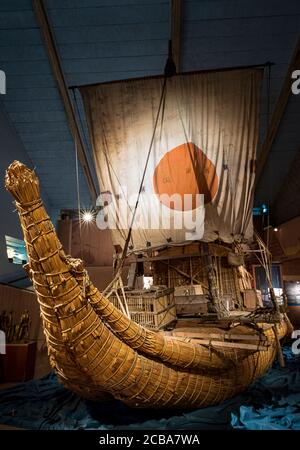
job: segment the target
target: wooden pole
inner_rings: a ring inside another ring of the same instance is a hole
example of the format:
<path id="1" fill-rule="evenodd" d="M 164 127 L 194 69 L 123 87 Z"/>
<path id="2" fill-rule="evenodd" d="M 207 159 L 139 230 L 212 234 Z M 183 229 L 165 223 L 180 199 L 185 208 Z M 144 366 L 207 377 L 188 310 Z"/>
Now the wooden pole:
<path id="1" fill-rule="evenodd" d="M 218 291 L 217 286 L 216 274 L 211 255 L 206 255 L 206 263 L 209 289 L 211 296 L 213 306 L 215 309 L 219 319 L 224 318 L 226 318 L 229 314 L 225 307 L 224 306 L 221 302 Z"/>
<path id="2" fill-rule="evenodd" d="M 257 186 L 261 175 L 268 158 L 268 156 L 277 133 L 283 116 L 289 99 L 291 94 L 292 72 L 300 67 L 300 38 L 298 38 L 290 63 L 287 70 L 285 79 L 283 83 L 281 91 L 271 117 L 270 123 L 267 130 L 261 149 L 259 153 L 259 157 L 257 161 L 256 173 L 255 186 Z"/>
<path id="3" fill-rule="evenodd" d="M 170 264 L 169 265 L 167 261 L 162 261 L 164 260 L 160 261 L 164 264 L 168 265 L 168 266 L 176 271 L 180 274 L 185 277 L 191 281 L 191 277 L 190 274 L 187 273 L 177 267 Z M 196 279 L 193 275 L 193 281 L 194 281 L 198 284 L 203 284 L 200 280 Z"/>
<path id="4" fill-rule="evenodd" d="M 54 77 L 57 83 L 58 88 L 69 124 L 70 130 L 74 140 L 77 143 L 78 155 L 87 183 L 92 199 L 95 203 L 98 195 L 98 193 L 90 169 L 88 160 L 84 146 L 71 99 L 62 68 L 57 48 L 55 42 L 54 37 L 47 15 L 45 6 L 43 0 L 33 0 L 33 9 L 39 24 L 51 67 L 52 67 Z"/>
<path id="5" fill-rule="evenodd" d="M 182 0 L 172 0 L 171 7 L 171 31 L 172 53 L 173 58 L 176 68 L 176 72 L 180 74 L 181 52 L 181 27 L 182 17 L 181 13 L 182 9 Z"/>

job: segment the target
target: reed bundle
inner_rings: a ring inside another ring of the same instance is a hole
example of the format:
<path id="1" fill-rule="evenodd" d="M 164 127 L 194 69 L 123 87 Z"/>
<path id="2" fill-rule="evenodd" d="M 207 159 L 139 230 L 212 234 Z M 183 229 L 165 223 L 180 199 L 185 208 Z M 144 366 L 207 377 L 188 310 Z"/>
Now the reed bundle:
<path id="1" fill-rule="evenodd" d="M 205 406 L 218 403 L 240 392 L 270 367 L 276 354 L 276 342 L 272 330 L 261 331 L 269 346 L 265 351 L 225 348 L 188 342 L 184 339 L 147 330 L 129 319 L 92 285 L 80 260 L 73 259 L 65 254 L 40 198 L 39 183 L 35 173 L 16 160 L 7 170 L 6 187 L 15 198 L 29 258 L 27 269 L 37 293 L 51 365 L 66 387 L 85 397 L 99 399 L 109 394 L 134 407 L 180 407 L 189 408 Z M 278 328 L 279 338 L 286 334 L 286 325 L 283 321 Z"/>

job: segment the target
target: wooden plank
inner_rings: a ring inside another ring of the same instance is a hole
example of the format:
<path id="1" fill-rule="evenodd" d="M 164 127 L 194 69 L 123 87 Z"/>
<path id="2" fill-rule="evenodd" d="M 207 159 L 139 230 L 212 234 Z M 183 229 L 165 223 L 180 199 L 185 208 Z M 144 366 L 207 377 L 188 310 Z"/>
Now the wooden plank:
<path id="1" fill-rule="evenodd" d="M 292 76 L 292 72 L 300 67 L 300 38 L 299 38 L 293 53 L 279 97 L 273 111 L 269 126 L 264 140 L 261 148 L 257 162 L 255 184 L 256 187 L 268 158 L 268 156 L 277 133 L 286 108 L 291 92 Z"/>
<path id="2" fill-rule="evenodd" d="M 182 0 L 172 0 L 171 9 L 171 31 L 172 53 L 173 59 L 175 64 L 177 73 L 180 73 L 181 51 L 181 35 L 182 13 L 181 15 L 182 9 Z"/>
<path id="3" fill-rule="evenodd" d="M 209 333 L 193 331 L 183 331 L 178 329 L 174 331 L 173 330 L 172 334 L 177 336 L 190 337 L 199 339 L 203 338 L 210 339 L 216 339 L 220 340 L 224 339 L 233 340 L 248 340 L 260 342 L 265 341 L 267 340 L 266 336 L 260 336 L 252 334 L 237 334 L 223 333 L 225 334 L 219 333 Z"/>
<path id="4" fill-rule="evenodd" d="M 205 295 L 198 296 L 194 295 L 178 296 L 174 295 L 175 300 L 175 304 L 186 305 L 192 304 L 195 305 L 200 305 L 207 304 L 208 302 Z"/>
<path id="5" fill-rule="evenodd" d="M 80 1 L 79 3 L 81 7 L 74 7 L 66 13 L 63 12 L 59 9 L 53 8 L 51 11 L 51 16 L 55 27 L 74 28 L 101 26 L 110 26 L 116 24 L 127 25 L 125 24 L 132 25 L 142 23 L 164 22 L 167 23 L 168 19 L 169 8 L 167 2 L 163 2 L 155 4 L 150 3 L 142 5 L 140 4 L 134 5 L 130 2 L 123 1 L 123 6 L 121 0 L 118 5 L 112 7 L 109 5 L 102 5 L 100 10 L 99 7 L 99 3 L 96 7 L 86 5 L 86 1 Z M 65 0 L 62 4 L 67 3 Z"/>
<path id="6" fill-rule="evenodd" d="M 137 266 L 137 262 L 134 262 L 130 264 L 128 275 L 128 280 L 127 284 L 128 288 L 134 288 L 135 281 L 136 275 Z"/>
<path id="7" fill-rule="evenodd" d="M 194 316 L 196 315 L 207 314 L 208 310 L 207 302 L 198 303 L 194 302 L 188 303 L 183 302 L 179 302 L 175 300 L 176 309 L 178 317 L 179 316 L 185 316 L 190 315 Z"/>
<path id="8" fill-rule="evenodd" d="M 243 343 L 229 342 L 219 341 L 207 339 L 194 339 L 192 338 L 187 340 L 190 340 L 188 341 L 199 345 L 207 345 L 212 347 L 223 348 L 229 348 L 245 350 L 264 351 L 268 350 L 269 346 L 270 345 L 256 344 L 258 345 L 253 344 Z"/>
<path id="9" fill-rule="evenodd" d="M 241 349 L 247 350 L 262 351 L 267 351 L 269 347 L 269 345 L 265 345 L 259 344 L 258 345 L 243 343 L 236 343 L 217 341 L 211 340 L 213 341 L 207 340 L 194 340 L 197 342 L 201 345 L 210 345 L 214 347 L 222 348 L 224 347 L 228 348 Z"/>
<path id="10" fill-rule="evenodd" d="M 256 291 L 253 289 L 247 289 L 243 291 L 243 299 L 244 307 L 248 310 L 254 310 L 257 306 L 258 301 Z"/>
<path id="11" fill-rule="evenodd" d="M 207 251 L 200 250 L 196 252 L 188 252 L 188 247 L 189 246 L 175 247 L 171 247 L 168 249 L 177 249 L 182 248 L 182 251 L 187 251 L 186 253 L 181 252 L 176 254 L 165 254 L 149 257 L 147 256 L 137 259 L 141 262 L 164 261 L 187 258 L 200 257 L 198 258 L 205 256 L 208 252 L 212 255 L 217 256 L 223 256 L 227 255 L 230 250 L 230 248 L 224 246 L 219 244 L 215 245 L 209 243 Z M 222 254 L 216 255 L 216 248 L 222 252 Z M 248 249 L 247 252 L 248 254 Z"/>
<path id="12" fill-rule="evenodd" d="M 194 252 L 196 253 L 187 254 L 169 255 L 171 256 L 164 255 L 166 256 L 158 256 L 148 257 L 138 258 L 138 261 L 141 262 L 148 262 L 159 261 L 163 261 L 167 262 L 169 260 L 180 259 L 193 257 L 197 257 L 204 256 L 200 253 L 202 252 Z"/>
<path id="13" fill-rule="evenodd" d="M 204 288 L 205 287 L 206 287 L 203 283 L 193 276 L 189 274 L 188 274 L 177 267 L 170 264 L 169 265 L 167 261 L 162 261 L 164 260 L 160 261 L 164 264 L 168 265 L 169 268 L 171 268 L 183 276 L 190 280 L 190 282 L 196 282 L 198 284 L 202 284 Z"/>
<path id="14" fill-rule="evenodd" d="M 32 0 L 33 8 L 42 33 L 50 64 L 52 68 L 54 76 L 56 80 L 70 128 L 71 133 L 77 146 L 79 159 L 85 176 L 92 200 L 96 201 L 98 195 L 89 166 L 88 160 L 85 148 L 82 140 L 73 106 L 62 68 L 59 55 L 55 43 L 53 35 L 47 15 L 43 0 Z"/>

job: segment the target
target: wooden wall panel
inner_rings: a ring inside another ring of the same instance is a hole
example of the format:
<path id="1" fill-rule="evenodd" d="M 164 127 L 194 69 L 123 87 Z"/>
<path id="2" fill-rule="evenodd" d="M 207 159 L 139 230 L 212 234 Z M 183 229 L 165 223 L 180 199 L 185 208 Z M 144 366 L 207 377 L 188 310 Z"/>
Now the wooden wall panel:
<path id="1" fill-rule="evenodd" d="M 95 223 L 87 224 L 83 224 L 81 232 L 81 237 L 82 245 L 80 245 L 80 237 L 79 222 L 76 220 L 72 220 L 72 231 L 71 244 L 69 252 L 74 258 L 79 258 L 83 259 L 86 266 L 107 266 L 112 267 L 114 250 L 111 238 L 110 230 L 102 230 L 98 229 Z M 80 251 L 82 246 L 82 252 Z"/>
<path id="2" fill-rule="evenodd" d="M 300 278 L 300 257 L 299 259 L 295 259 L 283 262 L 282 264 L 283 278 L 283 279 L 290 280 L 292 279 L 287 277 L 295 277 L 295 280 L 299 280 Z"/>

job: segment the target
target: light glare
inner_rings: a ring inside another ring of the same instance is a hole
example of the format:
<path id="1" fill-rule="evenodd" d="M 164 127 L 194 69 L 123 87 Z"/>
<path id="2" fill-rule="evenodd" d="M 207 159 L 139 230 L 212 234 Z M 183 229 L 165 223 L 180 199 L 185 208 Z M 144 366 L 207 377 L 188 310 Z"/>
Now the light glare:
<path id="1" fill-rule="evenodd" d="M 92 212 L 90 211 L 86 211 L 82 214 L 82 218 L 83 222 L 88 223 L 92 222 L 94 220 L 94 216 Z"/>

